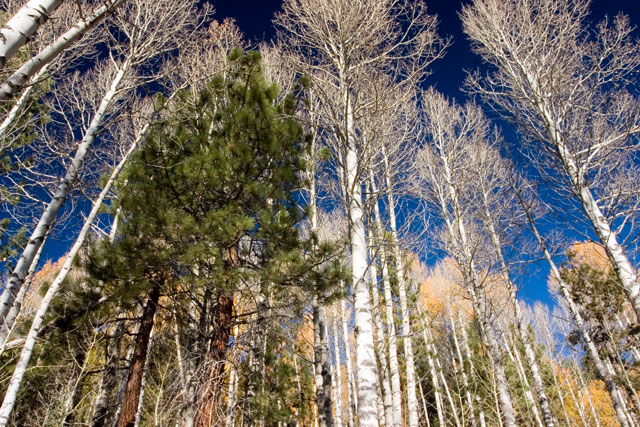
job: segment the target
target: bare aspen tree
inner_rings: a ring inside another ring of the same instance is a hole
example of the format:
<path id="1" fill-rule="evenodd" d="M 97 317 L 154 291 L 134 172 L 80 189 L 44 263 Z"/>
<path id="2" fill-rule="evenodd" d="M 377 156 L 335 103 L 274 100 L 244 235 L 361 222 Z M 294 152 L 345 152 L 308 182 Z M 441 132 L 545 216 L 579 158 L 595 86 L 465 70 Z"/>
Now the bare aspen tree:
<path id="1" fill-rule="evenodd" d="M 0 31 L 0 70 L 4 68 L 7 62 L 15 53 L 18 49 L 31 40 L 38 29 L 51 15 L 61 4 L 63 0 L 30 0 L 10 19 L 6 23 Z"/>
<path id="2" fill-rule="evenodd" d="M 444 222 L 447 236 L 447 249 L 457 261 L 462 272 L 467 290 L 470 294 L 474 305 L 474 310 L 480 326 L 481 335 L 491 357 L 496 381 L 496 391 L 504 425 L 509 427 L 516 426 L 515 414 L 502 360 L 502 353 L 497 338 L 495 321 L 479 269 L 477 256 L 474 248 L 483 243 L 482 238 L 473 233 L 473 225 L 470 221 L 470 204 L 464 201 L 468 183 L 467 170 L 469 153 L 467 149 L 473 142 L 486 138 L 486 121 L 477 107 L 471 106 L 459 107 L 432 90 L 423 94 L 422 106 L 424 110 L 425 135 L 428 139 L 428 144 L 418 152 L 414 165 L 416 169 L 416 190 L 423 197 L 430 201 Z"/>
<path id="3" fill-rule="evenodd" d="M 426 14 L 422 2 L 360 0 L 356 1 L 334 0 L 313 1 L 309 0 L 288 0 L 283 3 L 283 10 L 276 19 L 282 44 L 289 46 L 301 56 L 301 61 L 317 72 L 314 82 L 318 91 L 326 94 L 337 92 L 337 98 L 324 98 L 328 113 L 327 118 L 344 152 L 346 182 L 344 186 L 347 190 L 346 198 L 350 230 L 354 298 L 355 302 L 356 354 L 358 374 L 358 418 L 361 426 L 377 426 L 376 389 L 378 382 L 375 361 L 369 288 L 366 282 L 367 255 L 364 222 L 362 187 L 365 181 L 364 166 L 359 159 L 364 150 L 357 136 L 358 121 L 362 108 L 358 101 L 358 80 L 363 81 L 372 70 L 384 70 L 398 79 L 420 79 L 430 61 L 440 53 L 435 32 L 435 20 Z"/>
<path id="4" fill-rule="evenodd" d="M 474 50 L 495 69 L 485 77 L 473 74 L 468 81 L 469 87 L 515 122 L 531 144 L 530 157 L 541 172 L 552 180 L 554 191 L 571 196 L 580 207 L 584 219 L 605 249 L 636 315 L 640 320 L 640 289 L 635 270 L 625 249 L 626 238 L 638 232 L 633 229 L 633 220 L 638 202 L 635 156 L 637 152 L 637 140 L 634 136 L 640 129 L 640 101 L 626 89 L 640 68 L 640 46 L 632 37 L 628 18 L 620 15 L 611 24 L 605 20 L 592 32 L 585 24 L 589 0 L 534 0 L 525 2 L 492 0 L 477 0 L 463 9 L 462 16 L 465 31 L 472 40 Z"/>

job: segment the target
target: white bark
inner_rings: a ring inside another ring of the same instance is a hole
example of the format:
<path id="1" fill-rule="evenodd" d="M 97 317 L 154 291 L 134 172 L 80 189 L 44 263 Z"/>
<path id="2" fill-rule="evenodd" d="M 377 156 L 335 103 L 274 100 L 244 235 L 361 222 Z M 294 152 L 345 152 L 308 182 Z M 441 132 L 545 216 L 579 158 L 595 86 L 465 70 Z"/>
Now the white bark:
<path id="1" fill-rule="evenodd" d="M 332 377 L 332 381 L 335 380 L 334 394 L 335 412 L 334 420 L 336 427 L 342 427 L 342 379 L 340 355 L 338 322 L 335 313 L 332 319 L 333 341 L 333 347 L 335 373 Z"/>
<path id="2" fill-rule="evenodd" d="M 481 190 L 481 203 L 483 210 L 484 224 L 487 230 L 490 235 L 494 250 L 499 262 L 501 272 L 514 312 L 517 330 L 524 346 L 526 359 L 534 381 L 535 390 L 537 395 L 544 424 L 547 427 L 554 427 L 555 424 L 553 415 L 550 408 L 549 399 L 545 390 L 540 370 L 530 338 L 527 333 L 527 326 L 524 322 L 522 316 L 516 293 L 516 289 L 511 280 L 511 275 L 503 254 L 502 243 L 494 222 L 500 221 L 495 216 L 491 209 L 489 199 L 493 189 L 484 187 L 488 180 L 480 180 L 484 181 L 479 183 Z M 535 417 L 539 417 L 538 409 L 528 386 L 528 380 L 525 392 L 526 397 L 531 400 Z M 489 156 L 499 156 L 497 150 L 489 150 Z M 494 161 L 499 161 L 499 157 L 493 157 Z M 518 350 L 514 343 L 514 350 L 517 354 Z M 481 171 L 480 175 L 485 175 Z M 500 203 L 499 199 L 496 203 Z"/>
<path id="3" fill-rule="evenodd" d="M 465 363 L 460 346 L 456 329 L 458 328 L 452 313 L 453 311 L 450 301 L 448 307 L 448 314 L 451 327 L 455 353 L 457 357 L 463 384 L 465 396 L 471 419 L 471 426 L 476 427 L 477 425 L 477 421 L 475 416 L 474 399 L 472 398 L 469 380 L 469 376 L 467 373 L 467 366 L 471 366 L 471 362 L 469 359 L 468 363 Z M 459 327 L 464 328 L 463 323 Z"/>
<path id="4" fill-rule="evenodd" d="M 354 423 L 354 416 L 357 411 L 357 403 L 355 377 L 353 371 L 353 364 L 352 360 L 350 336 L 346 316 L 345 300 L 340 300 L 340 314 L 342 326 L 343 337 L 345 348 L 345 353 L 347 370 L 348 390 L 348 426 L 353 427 Z"/>
<path id="5" fill-rule="evenodd" d="M 527 408 L 533 415 L 536 425 L 540 427 L 544 426 L 535 400 L 533 396 L 532 389 L 526 375 L 526 373 L 522 364 L 520 355 L 518 350 L 513 343 L 505 342 L 506 351 L 512 363 L 514 363 L 522 386 L 525 397 Z"/>
<path id="6" fill-rule="evenodd" d="M 22 7 L 4 26 L 0 31 L 0 70 L 4 68 L 9 59 L 25 44 L 30 41 L 36 32 L 40 25 L 42 25 L 61 4 L 63 0 L 30 0 L 27 4 Z"/>
<path id="7" fill-rule="evenodd" d="M 16 94 L 46 65 L 70 47 L 88 31 L 101 22 L 107 16 L 126 0 L 107 0 L 104 4 L 87 17 L 79 21 L 71 28 L 57 39 L 51 44 L 26 62 L 0 85 L 0 101 L 8 100 Z"/>
<path id="8" fill-rule="evenodd" d="M 66 258 L 62 268 L 53 282 L 42 300 L 32 323 L 19 359 L 7 389 L 0 411 L 0 426 L 6 426 L 15 403 L 16 398 L 29 363 L 39 333 L 50 304 L 57 293 L 62 283 L 71 269 L 74 260 L 80 250 L 105 198 L 109 193 L 119 174 L 138 145 L 142 137 L 146 132 L 146 125 L 144 130 L 139 134 L 119 163 L 113 170 L 111 175 L 100 194 L 94 202 L 91 210 L 71 249 Z"/>
<path id="9" fill-rule="evenodd" d="M 392 175 L 386 150 L 383 144 L 382 151 L 384 163 L 385 191 L 389 206 L 389 217 L 391 236 L 391 245 L 397 268 L 397 276 L 401 314 L 401 320 L 406 370 L 407 394 L 407 404 L 408 422 L 410 426 L 418 425 L 418 402 L 416 392 L 416 374 L 412 340 L 413 333 L 411 327 L 410 313 L 408 308 L 407 295 L 407 287 L 404 274 L 405 268 L 400 247 L 397 228 L 395 197 L 393 191 Z"/>
<path id="10" fill-rule="evenodd" d="M 381 310 L 379 303 L 381 299 L 377 281 L 377 268 L 373 261 L 370 266 L 371 274 L 372 302 L 374 325 L 374 339 L 377 344 L 377 354 L 380 362 L 381 370 L 379 373 L 382 385 L 383 403 L 383 413 L 385 421 L 385 426 L 393 426 L 393 406 L 391 394 L 391 389 L 387 359 L 386 354 L 385 342 L 383 338 L 383 328 L 381 318 Z"/>
<path id="11" fill-rule="evenodd" d="M 402 396 L 397 347 L 397 335 L 396 331 L 392 292 L 385 246 L 382 236 L 383 231 L 380 219 L 380 213 L 378 201 L 374 201 L 374 240 L 378 249 L 382 271 L 382 280 L 384 295 L 385 312 L 387 321 L 387 334 L 389 361 L 389 368 L 391 380 L 392 404 L 393 426 L 402 426 Z M 374 194 L 376 189 L 372 179 L 370 184 Z"/>
<path id="12" fill-rule="evenodd" d="M 6 284 L 4 291 L 0 297 L 0 326 L 4 324 L 8 313 L 16 297 L 22 286 L 28 270 L 34 258 L 60 209 L 64 203 L 69 192 L 72 188 L 100 128 L 108 109 L 115 98 L 124 77 L 129 68 L 129 62 L 125 61 L 120 67 L 113 80 L 110 87 L 105 94 L 82 140 L 79 144 L 74 157 L 68 168 L 64 177 L 58 185 L 52 198 L 41 217 Z"/>
<path id="13" fill-rule="evenodd" d="M 435 92 L 423 94 L 423 108 L 425 108 L 426 133 L 432 140 L 432 144 L 421 150 L 415 162 L 419 180 L 423 181 L 423 188 L 418 191 L 426 191 L 445 223 L 450 243 L 450 251 L 460 267 L 467 289 L 471 296 L 483 341 L 489 352 L 493 363 L 496 382 L 496 388 L 505 427 L 516 427 L 515 415 L 502 360 L 502 353 L 496 335 L 494 321 L 481 280 L 478 276 L 473 246 L 465 225 L 468 216 L 459 196 L 466 184 L 459 175 L 461 169 L 466 167 L 463 157 L 469 154 L 464 150 L 470 139 L 478 136 L 477 131 L 483 137 L 483 119 L 478 109 L 470 106 L 462 109 Z"/>
<path id="14" fill-rule="evenodd" d="M 331 390 L 332 377 L 330 360 L 326 311 L 323 303 L 314 298 L 313 316 L 314 332 L 314 376 L 316 387 L 316 403 L 318 407 L 319 427 L 330 427 L 334 424 L 332 411 Z"/>

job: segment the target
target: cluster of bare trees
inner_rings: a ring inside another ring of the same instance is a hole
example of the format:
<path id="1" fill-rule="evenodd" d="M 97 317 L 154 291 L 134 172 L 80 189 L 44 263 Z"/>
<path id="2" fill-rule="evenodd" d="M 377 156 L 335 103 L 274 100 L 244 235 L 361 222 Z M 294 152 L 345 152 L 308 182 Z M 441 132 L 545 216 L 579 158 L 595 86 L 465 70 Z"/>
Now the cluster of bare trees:
<path id="1" fill-rule="evenodd" d="M 31 424 L 152 425 L 474 426 L 640 426 L 640 328 L 640 284 L 637 273 L 638 158 L 640 45 L 627 16 L 589 25 L 589 0 L 474 0 L 460 11 L 463 29 L 485 66 L 468 74 L 466 89 L 474 98 L 462 106 L 427 85 L 430 65 L 444 55 L 449 41 L 438 34 L 437 21 L 422 0 L 285 0 L 274 20 L 276 41 L 259 44 L 264 78 L 280 85 L 279 103 L 293 92 L 299 101 L 295 117 L 309 142 L 299 192 L 309 219 L 298 232 L 311 238 L 310 254 L 326 244 L 342 248 L 342 264 L 349 272 L 337 288 L 283 290 L 275 284 L 249 283 L 230 292 L 201 291 L 195 281 L 226 281 L 197 265 L 187 268 L 195 283 L 170 282 L 161 272 L 148 272 L 151 290 L 130 306 L 110 307 L 104 281 L 92 282 L 77 260 L 91 242 L 118 240 L 119 211 L 104 213 L 127 183 L 118 178 L 154 128 L 186 105 L 199 105 L 198 91 L 223 82 L 245 42 L 233 21 L 213 22 L 212 10 L 193 0 L 30 1 L 25 4 L 4 1 L 0 45 L 0 153 L 5 157 L 0 185 L 3 291 L 0 297 L 1 425 L 26 425 L 30 402 L 43 415 Z M 517 294 L 541 264 L 556 308 L 522 303 Z M 226 248 L 222 262 L 224 273 L 258 266 L 259 250 L 245 260 L 237 254 L 251 243 L 242 239 Z M 74 242 L 59 263 L 42 268 L 43 247 L 51 240 Z M 514 125 L 518 144 L 505 141 L 482 107 Z M 70 283 L 96 295 L 81 311 L 72 309 Z M 37 375 L 53 377 L 52 363 L 64 366 L 54 382 L 65 391 L 38 390 Z M 93 320 L 109 306 L 109 322 Z M 49 357 L 41 349 L 68 347 Z M 322 276 L 326 260 L 312 269 Z"/>

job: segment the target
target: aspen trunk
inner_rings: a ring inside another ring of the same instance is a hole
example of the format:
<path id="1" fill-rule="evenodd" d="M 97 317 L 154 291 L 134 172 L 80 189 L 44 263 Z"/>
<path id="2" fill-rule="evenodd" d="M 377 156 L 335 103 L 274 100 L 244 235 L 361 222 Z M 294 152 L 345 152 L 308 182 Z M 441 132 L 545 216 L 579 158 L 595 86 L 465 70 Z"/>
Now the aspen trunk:
<path id="1" fill-rule="evenodd" d="M 32 279 L 38 267 L 39 262 L 44 246 L 44 241 L 37 252 L 26 276 L 24 285 L 21 288 L 7 316 L 4 324 L 0 329 L 0 354 L 4 353 L 7 343 L 14 326 L 15 321 L 20 314 L 22 308 L 22 304 L 27 293 L 29 291 Z"/>
<path id="2" fill-rule="evenodd" d="M 4 68 L 8 60 L 24 45 L 31 40 L 37 30 L 51 15 L 62 3 L 62 0 L 30 0 L 27 4 L 22 7 L 4 26 L 0 31 L 0 71 Z"/>
<path id="3" fill-rule="evenodd" d="M 441 426 L 446 425 L 445 421 L 443 405 L 440 388 L 440 383 L 433 358 L 435 355 L 433 352 L 429 336 L 427 332 L 428 325 L 423 313 L 418 305 L 418 310 L 422 324 L 423 334 L 423 338 L 425 342 L 427 363 L 434 392 L 434 399 L 436 403 L 436 407 L 439 424 Z"/>
<path id="4" fill-rule="evenodd" d="M 460 374 L 462 378 L 465 397 L 470 413 L 471 421 L 471 426 L 476 427 L 477 425 L 477 421 L 475 415 L 474 400 L 471 395 L 469 380 L 469 376 L 467 373 L 467 365 L 462 355 L 460 346 L 456 330 L 457 328 L 452 312 L 451 302 L 449 300 L 448 307 L 448 315 L 451 326 L 452 338 L 453 336 L 454 349 L 460 369 Z M 462 328 L 465 326 L 461 324 L 460 327 Z"/>
<path id="5" fill-rule="evenodd" d="M 0 141 L 10 136 L 11 127 L 20 116 L 30 98 L 31 93 L 36 86 L 35 85 L 42 77 L 46 75 L 50 63 L 42 67 L 42 69 L 31 78 L 30 83 L 23 91 L 5 117 L 5 118 L 0 125 Z M 0 143 L 0 147 L 9 147 L 13 141 L 9 140 Z"/>
<path id="6" fill-rule="evenodd" d="M 371 272 L 372 304 L 373 308 L 374 328 L 374 338 L 377 345 L 376 353 L 379 358 L 381 368 L 380 373 L 380 379 L 382 384 L 383 404 L 383 413 L 385 422 L 385 426 L 392 426 L 393 424 L 391 389 L 389 378 L 389 372 L 387 368 L 388 364 L 387 362 L 386 351 L 383 338 L 383 329 L 380 316 L 381 310 L 379 303 L 381 299 L 377 281 L 377 269 L 374 262 L 370 266 Z"/>
<path id="7" fill-rule="evenodd" d="M 340 351 L 338 335 L 338 326 L 335 314 L 332 319 L 333 341 L 333 348 L 335 373 L 332 377 L 335 381 L 334 393 L 335 411 L 335 417 L 334 419 L 336 427 L 342 427 L 342 379 L 340 357 Z"/>
<path id="8" fill-rule="evenodd" d="M 407 286 L 404 275 L 405 269 L 400 247 L 397 228 L 395 195 L 394 197 L 391 169 L 385 146 L 383 144 L 382 151 L 384 161 L 385 183 L 386 184 L 385 193 L 387 197 L 389 206 L 389 217 L 391 236 L 391 242 L 392 254 L 396 263 L 396 267 L 401 313 L 401 320 L 406 372 L 407 392 L 407 404 L 408 422 L 410 426 L 418 425 L 418 402 L 416 392 L 416 372 L 412 341 L 412 334 L 410 314 L 408 309 L 407 290 Z"/>
<path id="9" fill-rule="evenodd" d="M 344 300 L 340 300 L 340 312 L 343 336 L 345 347 L 345 352 L 347 369 L 348 391 L 348 426 L 353 427 L 355 422 L 354 416 L 357 411 L 357 405 L 355 378 L 353 372 L 350 337 L 346 316 L 346 309 Z"/>
<path id="10" fill-rule="evenodd" d="M 314 334 L 314 365 L 316 388 L 316 402 L 318 409 L 319 423 L 320 427 L 328 427 L 333 426 L 333 417 L 331 395 L 331 384 L 332 380 L 329 349 L 326 311 L 323 303 L 318 302 L 316 297 L 314 303 L 313 312 Z"/>
<path id="11" fill-rule="evenodd" d="M 533 417 L 537 426 L 543 427 L 543 423 L 534 398 L 530 384 L 527 378 L 525 369 L 521 362 L 521 360 L 515 341 L 511 343 L 505 342 L 505 346 L 510 359 L 515 365 L 523 389 L 528 410 L 533 414 Z"/>
<path id="12" fill-rule="evenodd" d="M 459 322 L 462 338 L 462 342 L 466 358 L 469 364 L 469 369 L 472 374 L 475 370 L 471 354 L 467 332 L 465 325 L 464 325 L 459 311 L 458 313 L 458 324 Z M 478 409 L 480 425 L 482 427 L 486 427 L 486 419 L 482 403 L 478 395 L 476 393 L 475 399 Z"/>
<path id="13" fill-rule="evenodd" d="M 378 378 L 376 369 L 369 287 L 366 281 L 366 274 L 368 263 L 364 221 L 363 198 L 359 171 L 360 167 L 355 138 L 356 133 L 351 108 L 351 102 L 347 92 L 343 89 L 343 98 L 347 123 L 347 134 L 346 173 L 348 194 L 348 217 L 350 221 L 350 233 L 352 272 L 352 284 L 354 295 L 354 302 L 356 337 L 356 364 L 358 373 L 357 392 L 357 413 L 360 427 L 377 427 L 377 396 Z"/>
<path id="14" fill-rule="evenodd" d="M 165 279 L 161 273 L 152 273 L 152 276 L 156 275 L 160 277 L 151 277 L 152 288 L 149 294 L 140 322 L 140 326 L 135 340 L 135 344 L 133 354 L 130 365 L 125 393 L 116 427 L 133 427 L 135 423 L 141 391 L 144 370 L 147 359 L 149 343 L 159 300 L 161 288 Z"/>
<path id="15" fill-rule="evenodd" d="M 470 292 L 477 320 L 479 324 L 482 339 L 489 352 L 493 364 L 496 383 L 496 390 L 505 427 L 516 427 L 515 414 L 502 361 L 502 356 L 486 301 L 486 296 L 477 275 L 476 266 L 469 243 L 456 188 L 453 184 L 454 180 L 448 159 L 444 153 L 440 152 L 438 154 L 442 163 L 442 173 L 446 180 L 446 194 L 439 194 L 440 208 L 443 214 L 449 235 L 451 239 L 458 242 L 458 262 L 461 267 L 464 280 Z M 449 215 L 447 200 L 453 205 L 454 213 Z"/>
<path id="16" fill-rule="evenodd" d="M 389 357 L 389 368 L 391 380 L 393 426 L 402 426 L 402 394 L 399 370 L 397 343 L 397 337 L 395 325 L 395 317 L 393 303 L 393 298 L 389 273 L 388 262 L 386 254 L 385 243 L 381 237 L 383 232 L 380 219 L 380 213 L 377 201 L 374 205 L 375 218 L 374 239 L 377 243 L 376 245 L 379 249 L 380 261 L 382 269 L 382 280 L 384 295 L 385 310 L 387 322 Z M 371 180 L 372 189 L 375 191 L 373 180 Z"/>

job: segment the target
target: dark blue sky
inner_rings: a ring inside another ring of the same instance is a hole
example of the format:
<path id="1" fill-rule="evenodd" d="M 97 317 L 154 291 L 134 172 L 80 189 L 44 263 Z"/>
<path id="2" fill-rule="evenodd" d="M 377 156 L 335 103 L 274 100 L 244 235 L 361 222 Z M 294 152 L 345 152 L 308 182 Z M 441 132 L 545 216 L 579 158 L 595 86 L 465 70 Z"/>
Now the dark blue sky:
<path id="1" fill-rule="evenodd" d="M 470 70 L 480 67 L 479 58 L 470 52 L 470 48 L 465 36 L 461 30 L 461 23 L 458 16 L 462 4 L 470 3 L 469 1 L 453 0 L 438 0 L 432 1 L 426 0 L 428 12 L 437 15 L 440 21 L 439 32 L 441 36 L 449 36 L 453 38 L 453 45 L 448 49 L 444 58 L 436 62 L 432 67 L 433 73 L 428 80 L 428 84 L 435 85 L 438 90 L 447 95 L 462 100 L 465 96 L 458 90 L 465 78 L 465 69 Z M 234 18 L 240 28 L 249 40 L 269 40 L 273 35 L 273 28 L 271 20 L 282 4 L 282 0 L 212 0 L 216 11 L 215 18 L 219 20 L 228 17 Z M 640 24 L 640 0 L 593 0 L 591 6 L 592 13 L 591 17 L 594 22 L 600 21 L 606 15 L 613 16 L 622 11 L 631 17 L 631 22 L 636 25 Z"/>

